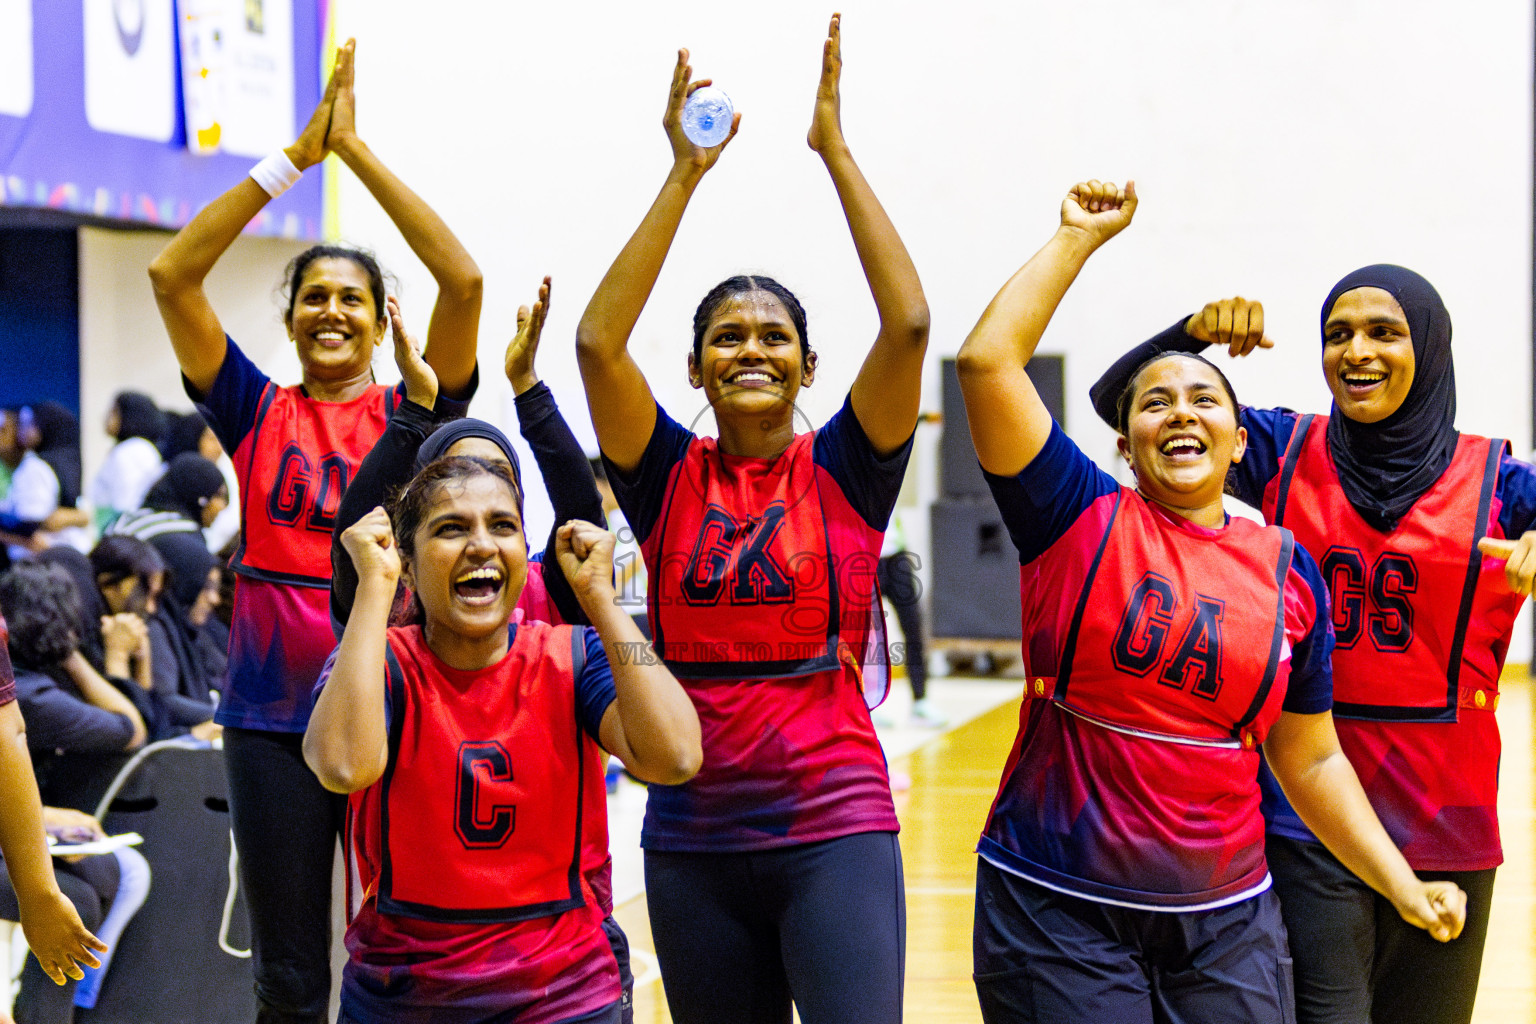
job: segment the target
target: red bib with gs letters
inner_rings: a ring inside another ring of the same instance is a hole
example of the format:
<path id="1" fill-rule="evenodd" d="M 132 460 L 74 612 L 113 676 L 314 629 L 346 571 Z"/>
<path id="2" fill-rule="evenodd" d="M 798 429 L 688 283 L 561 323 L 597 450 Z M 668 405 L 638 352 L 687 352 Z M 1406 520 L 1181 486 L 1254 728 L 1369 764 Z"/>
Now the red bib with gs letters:
<path id="1" fill-rule="evenodd" d="M 1058 660 L 1059 674 L 1052 680 L 1030 678 L 1029 695 L 1046 697 L 1072 713 L 1110 729 L 1165 742 L 1250 749 L 1261 743 L 1278 715 L 1286 687 L 1274 685 L 1285 651 L 1284 589 L 1295 543 L 1288 531 L 1234 517 L 1219 531 L 1200 530 L 1153 509 L 1139 495 L 1123 487 L 1089 570 Z"/>
<path id="2" fill-rule="evenodd" d="M 388 633 L 390 722 L 388 763 L 381 780 L 353 798 L 355 833 L 363 858 L 377 867 L 372 879 L 380 912 L 421 919 L 465 923 L 507 922 L 554 915 L 585 904 L 580 868 L 584 776 L 589 742 L 576 717 L 574 678 L 585 658 L 580 633 L 571 627 L 528 622 L 516 626 L 509 652 L 497 665 L 478 671 L 459 671 L 444 664 L 427 648 L 419 626 L 391 628 Z"/>
<path id="3" fill-rule="evenodd" d="M 1266 493 L 1263 511 L 1270 522 L 1289 528 L 1318 561 L 1330 593 L 1336 642 L 1333 655 L 1335 715 L 1341 718 L 1412 722 L 1454 722 L 1460 706 L 1493 709 L 1503 652 L 1522 598 L 1507 589 L 1499 563 L 1485 568 L 1476 542 L 1487 532 L 1499 461 L 1508 442 L 1461 433 L 1450 466 L 1388 534 L 1367 525 L 1345 496 L 1327 444 L 1328 417 L 1309 415 L 1298 418 L 1276 482 Z"/>

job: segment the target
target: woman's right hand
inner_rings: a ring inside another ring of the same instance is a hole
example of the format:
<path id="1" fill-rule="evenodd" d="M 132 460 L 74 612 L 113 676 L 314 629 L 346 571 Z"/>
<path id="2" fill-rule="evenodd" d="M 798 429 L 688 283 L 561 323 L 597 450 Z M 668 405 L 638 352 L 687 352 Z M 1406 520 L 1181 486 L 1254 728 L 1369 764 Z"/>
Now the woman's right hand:
<path id="1" fill-rule="evenodd" d="M 1061 225 L 1063 229 L 1073 229 L 1085 235 L 1094 249 L 1103 244 L 1130 224 L 1138 204 L 1134 181 L 1128 181 L 1122 190 L 1113 183 L 1090 180 L 1073 186 L 1061 207 Z"/>
<path id="2" fill-rule="evenodd" d="M 147 627 L 143 620 L 135 614 L 126 612 L 101 617 L 101 627 L 104 647 L 107 654 L 126 656 L 137 655 L 148 640 Z"/>
<path id="3" fill-rule="evenodd" d="M 377 506 L 341 534 L 341 541 L 351 558 L 358 573 L 360 583 L 370 579 L 377 579 L 393 585 L 399 578 L 401 571 L 401 561 L 389 518 L 382 506 Z"/>
<path id="4" fill-rule="evenodd" d="M 425 361 L 418 340 L 408 332 L 396 297 L 391 295 L 386 300 L 388 316 L 390 320 L 395 359 L 405 385 L 407 400 L 429 410 L 434 408 L 439 386 L 437 375 Z"/>
<path id="5" fill-rule="evenodd" d="M 690 83 L 691 67 L 688 63 L 688 49 L 680 49 L 663 124 L 672 146 L 675 168 L 686 168 L 700 175 L 712 167 L 738 130 L 741 117 L 740 112 L 734 113 L 730 133 L 719 145 L 709 148 L 698 147 L 683 133 L 682 116 L 687 97 L 696 90 L 711 84 L 711 78 Z"/>
<path id="6" fill-rule="evenodd" d="M 329 135 L 339 79 L 344 65 L 349 68 L 354 41 L 350 40 L 337 52 L 335 68 L 319 103 L 296 141 L 284 150 L 297 169 L 302 171 L 323 161 L 330 148 Z"/>
<path id="7" fill-rule="evenodd" d="M 21 923 L 27 944 L 50 979 L 57 985 L 64 985 L 67 979 L 79 980 L 84 977 L 80 964 L 96 968 L 101 964 L 92 951 L 104 952 L 109 948 L 83 925 L 74 907 L 58 888 L 54 887 L 51 892 L 21 903 Z"/>
<path id="8" fill-rule="evenodd" d="M 1255 300 L 1248 300 L 1239 296 L 1208 303 L 1185 323 L 1185 333 L 1196 340 L 1226 346 L 1231 357 L 1246 356 L 1257 348 L 1272 348 L 1275 343 L 1264 334 L 1264 317 L 1262 304 Z"/>

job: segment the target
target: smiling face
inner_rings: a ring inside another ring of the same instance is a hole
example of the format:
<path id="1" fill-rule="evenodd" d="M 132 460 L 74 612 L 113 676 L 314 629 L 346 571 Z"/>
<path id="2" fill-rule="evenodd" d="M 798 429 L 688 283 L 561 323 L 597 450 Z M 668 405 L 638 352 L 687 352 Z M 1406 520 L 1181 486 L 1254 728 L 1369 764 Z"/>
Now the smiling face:
<path id="1" fill-rule="evenodd" d="M 405 580 L 422 605 L 429 644 L 442 655 L 439 640 L 479 640 L 507 627 L 527 575 L 527 552 L 517 501 L 506 481 L 482 471 L 465 477 L 451 478 L 437 485 L 416 530 L 405 568 Z"/>
<path id="2" fill-rule="evenodd" d="M 343 379 L 364 373 L 371 362 L 374 348 L 383 340 L 386 322 L 375 305 L 369 275 L 359 264 L 350 259 L 335 257 L 320 257 L 307 266 L 295 291 L 288 327 L 306 374 L 321 379 Z"/>
<path id="3" fill-rule="evenodd" d="M 1336 301 L 1324 325 L 1322 362 L 1326 380 L 1340 413 L 1359 423 L 1377 423 L 1398 411 L 1411 389 L 1415 373 L 1415 358 L 1409 324 L 1399 302 L 1388 292 L 1380 288 L 1364 287 L 1345 292 Z"/>
<path id="4" fill-rule="evenodd" d="M 1246 447 L 1246 431 L 1237 424 L 1237 411 L 1216 369 L 1196 359 L 1172 356 L 1159 359 L 1144 368 L 1133 382 L 1125 433 L 1118 446 L 1135 471 L 1139 491 L 1176 512 L 1215 509 L 1213 525 L 1220 525 L 1222 493 L 1228 468 L 1240 460 Z"/>
<path id="5" fill-rule="evenodd" d="M 788 310 L 776 296 L 766 291 L 753 289 L 725 298 L 714 310 L 702 339 L 699 357 L 689 356 L 689 384 L 702 389 L 717 415 L 788 417 L 800 388 L 812 384 L 815 370 L 815 355 L 804 356 L 800 335 Z"/>

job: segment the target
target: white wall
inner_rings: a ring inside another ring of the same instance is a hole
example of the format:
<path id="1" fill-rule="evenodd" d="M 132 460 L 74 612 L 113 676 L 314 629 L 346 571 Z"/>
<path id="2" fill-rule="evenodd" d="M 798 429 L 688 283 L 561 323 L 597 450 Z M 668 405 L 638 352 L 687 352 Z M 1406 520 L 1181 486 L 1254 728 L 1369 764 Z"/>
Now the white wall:
<path id="1" fill-rule="evenodd" d="M 121 390 L 139 390 L 151 395 L 164 408 L 187 412 L 193 406 L 182 388 L 179 369 L 153 298 L 147 274 L 148 265 L 170 236 L 160 231 L 127 232 L 84 227 L 79 231 L 81 388 L 83 455 L 87 482 L 100 465 L 112 442 L 101 427 L 113 397 Z M 298 380 L 299 364 L 280 322 L 276 294 L 285 263 L 305 246 L 280 239 L 241 237 L 211 274 L 206 287 L 224 328 L 261 367 L 284 383 Z"/>

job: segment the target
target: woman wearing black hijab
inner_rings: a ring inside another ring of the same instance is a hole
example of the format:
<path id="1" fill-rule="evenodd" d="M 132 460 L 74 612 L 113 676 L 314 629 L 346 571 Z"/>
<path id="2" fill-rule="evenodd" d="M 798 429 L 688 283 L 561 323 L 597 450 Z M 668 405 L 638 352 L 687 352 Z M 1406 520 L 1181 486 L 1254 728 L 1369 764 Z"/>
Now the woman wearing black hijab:
<path id="1" fill-rule="evenodd" d="M 150 489 L 144 500 L 143 507 L 122 515 L 105 531 L 109 535 L 125 535 L 152 541 L 160 537 L 175 534 L 191 539 L 206 551 L 206 544 L 202 533 L 228 504 L 228 489 L 223 474 L 215 464 L 199 454 L 181 453 L 171 460 L 164 474 Z"/>
<path id="2" fill-rule="evenodd" d="M 158 445 L 166 429 L 166 416 L 148 395 L 132 391 L 123 391 L 116 396 L 106 418 L 105 431 L 115 442 L 92 481 L 88 495 L 96 510 L 98 526 L 105 528 L 117 516 L 139 507 L 150 487 L 160 474 L 163 465 Z"/>
<path id="3" fill-rule="evenodd" d="M 1458 1022 L 1472 1019 L 1496 867 L 1502 861 L 1496 807 L 1500 739 L 1495 718 L 1499 678 L 1518 609 L 1536 570 L 1536 469 L 1510 457 L 1508 443 L 1457 432 L 1450 316 L 1430 282 L 1401 266 L 1373 265 L 1354 271 L 1333 287 L 1322 308 L 1323 372 L 1335 402 L 1329 416 L 1243 408 L 1248 454 L 1227 478 L 1230 491 L 1294 533 L 1316 558 L 1330 587 L 1336 636 L 1334 710 L 1339 739 L 1380 819 L 1421 879 L 1452 879 L 1468 894 L 1462 937 L 1443 945 L 1419 936 L 1317 843 L 1264 772 L 1267 854 L 1292 945 L 1299 1021 Z M 1234 356 L 1267 346 L 1260 304 L 1232 298 L 1213 303 L 1127 354 L 1092 388 L 1095 410 L 1108 419 L 1120 384 L 1157 351 L 1200 351 L 1209 343 L 1225 344 Z"/>

